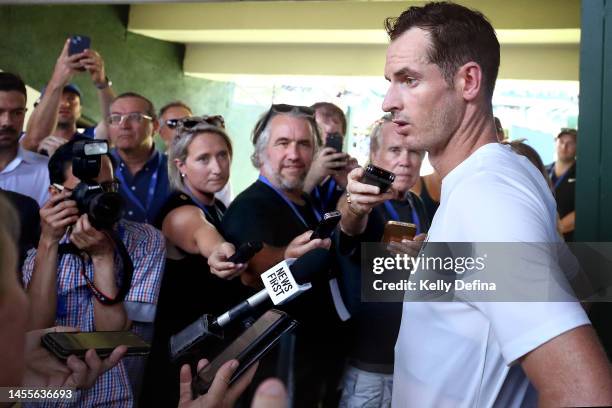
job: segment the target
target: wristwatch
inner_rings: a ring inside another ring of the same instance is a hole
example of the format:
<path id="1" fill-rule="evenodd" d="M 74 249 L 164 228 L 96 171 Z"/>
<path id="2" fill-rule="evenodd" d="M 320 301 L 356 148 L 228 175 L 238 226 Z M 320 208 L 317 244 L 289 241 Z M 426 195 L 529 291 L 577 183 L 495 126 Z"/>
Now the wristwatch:
<path id="1" fill-rule="evenodd" d="M 112 86 L 112 82 L 106 75 L 105 77 L 105 82 L 102 84 L 94 84 L 94 85 L 97 89 L 102 90 Z"/>

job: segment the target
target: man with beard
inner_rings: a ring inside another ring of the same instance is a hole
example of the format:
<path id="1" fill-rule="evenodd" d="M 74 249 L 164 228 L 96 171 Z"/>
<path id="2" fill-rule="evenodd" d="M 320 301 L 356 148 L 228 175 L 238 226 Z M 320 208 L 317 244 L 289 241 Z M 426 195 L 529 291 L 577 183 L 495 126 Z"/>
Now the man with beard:
<path id="1" fill-rule="evenodd" d="M 315 153 L 318 133 L 313 110 L 305 106 L 282 105 L 272 105 L 257 123 L 253 133 L 254 152 L 251 160 L 260 173 L 258 180 L 235 198 L 224 216 L 222 229 L 225 237 L 236 246 L 249 241 L 262 241 L 265 247 L 250 260 L 249 268 L 240 276 L 244 283 L 253 286 L 260 284 L 259 275 L 285 258 L 296 258 L 315 248 L 330 248 L 330 239 L 309 239 L 312 231 L 318 223 L 320 216 L 303 190 L 303 184 Z M 328 270 L 314 271 L 313 288 L 292 301 L 287 306 L 289 313 L 301 323 L 296 336 L 294 381 L 295 385 L 294 403 L 298 406 L 315 407 L 323 399 L 330 383 L 335 390 L 339 374 L 333 371 L 339 356 L 333 345 L 339 323 L 330 294 Z M 266 359 L 263 359 L 258 375 L 266 376 Z"/>
<path id="2" fill-rule="evenodd" d="M 81 90 L 75 85 L 68 82 L 77 74 L 85 71 L 89 73 L 93 84 L 96 88 L 103 118 L 107 116 L 109 106 L 115 95 L 111 87 L 111 83 L 106 75 L 104 61 L 98 52 L 88 49 L 80 53 L 69 55 L 68 49 L 70 40 L 68 38 L 65 43 L 62 51 L 58 58 L 51 78 L 43 90 L 41 98 L 29 120 L 26 133 L 21 141 L 22 146 L 26 149 L 50 156 L 54 153 L 57 148 L 68 141 L 74 139 L 91 138 L 93 135 L 85 136 L 77 131 L 77 122 L 81 116 Z M 102 121 L 96 128 L 94 132 L 97 138 L 106 140 L 106 126 Z"/>
<path id="3" fill-rule="evenodd" d="M 17 76 L 10 73 L 0 72 L 0 188 L 17 192 L 32 198 L 41 206 L 48 200 L 48 179 L 47 158 L 24 149 L 19 145 L 19 140 L 23 127 L 25 117 L 27 93 L 24 82 Z"/>

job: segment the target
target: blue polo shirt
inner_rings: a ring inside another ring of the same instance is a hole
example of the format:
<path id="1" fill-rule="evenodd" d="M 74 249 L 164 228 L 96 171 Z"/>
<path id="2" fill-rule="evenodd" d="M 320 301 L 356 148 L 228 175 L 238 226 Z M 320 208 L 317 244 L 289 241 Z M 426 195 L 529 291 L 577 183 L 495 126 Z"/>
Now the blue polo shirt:
<path id="1" fill-rule="evenodd" d="M 119 155 L 116 149 L 112 149 L 111 154 L 116 159 L 115 176 L 120 180 L 120 187 L 119 191 L 124 200 L 124 218 L 130 221 L 147 223 L 152 224 L 169 196 L 171 191 L 168 177 L 167 156 L 154 149 L 150 158 L 140 171 L 133 175 L 131 173 Z"/>

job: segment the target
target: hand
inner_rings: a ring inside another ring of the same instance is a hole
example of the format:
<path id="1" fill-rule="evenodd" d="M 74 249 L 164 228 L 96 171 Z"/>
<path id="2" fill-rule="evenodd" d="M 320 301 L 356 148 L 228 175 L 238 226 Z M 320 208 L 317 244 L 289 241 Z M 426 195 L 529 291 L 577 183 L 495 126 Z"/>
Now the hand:
<path id="1" fill-rule="evenodd" d="M 251 382 L 256 371 L 258 363 L 254 364 L 244 373 L 240 377 L 235 383 L 228 387 L 232 375 L 238 366 L 238 360 L 230 360 L 221 366 L 214 377 L 211 387 L 206 394 L 200 396 L 194 400 L 192 395 L 191 386 L 192 377 L 190 369 L 188 365 L 182 365 L 180 372 L 180 387 L 178 408 L 226 408 L 233 407 L 236 401 L 248 386 Z M 202 360 L 198 363 L 197 370 L 199 371 L 208 364 L 208 360 Z"/>
<path id="2" fill-rule="evenodd" d="M 95 257 L 114 256 L 114 247 L 107 235 L 94 228 L 89 222 L 87 214 L 84 214 L 79 217 L 70 234 L 70 241 L 78 248 L 88 253 L 90 257 L 95 258 Z"/>
<path id="3" fill-rule="evenodd" d="M 347 165 L 342 169 L 336 172 L 334 178 L 338 184 L 341 188 L 346 189 L 348 182 L 348 174 L 355 168 L 359 167 L 357 159 L 350 156 L 348 156 Z"/>
<path id="4" fill-rule="evenodd" d="M 315 180 L 317 184 L 327 176 L 332 175 L 346 167 L 348 155 L 342 152 L 337 152 L 333 147 L 325 147 L 318 151 L 312 163 L 310 171 L 314 180 Z"/>
<path id="5" fill-rule="evenodd" d="M 210 267 L 210 271 L 214 274 L 223 279 L 232 279 L 241 274 L 246 268 L 247 264 L 240 263 L 236 264 L 232 262 L 227 261 L 236 251 L 234 245 L 228 242 L 224 242 L 213 249 L 212 253 L 208 258 L 208 263 Z"/>
<path id="6" fill-rule="evenodd" d="M 392 199 L 394 195 L 393 191 L 388 191 L 383 194 L 380 194 L 380 190 L 378 186 L 374 186 L 360 182 L 365 173 L 364 169 L 359 167 L 351 171 L 348 175 L 348 182 L 346 190 L 346 197 L 349 211 L 358 216 L 364 216 L 370 213 L 373 208 L 387 200 Z"/>
<path id="7" fill-rule="evenodd" d="M 400 242 L 393 241 L 387 244 L 387 249 L 394 255 L 399 254 L 401 255 L 406 254 L 411 257 L 416 257 L 419 253 L 427 236 L 426 234 L 422 233 L 416 236 L 415 236 L 413 240 L 404 239 Z"/>
<path id="8" fill-rule="evenodd" d="M 293 239 L 289 244 L 286 249 L 284 255 L 284 259 L 294 258 L 298 258 L 310 251 L 314 249 L 319 248 L 329 249 L 331 245 L 331 241 L 329 238 L 323 239 L 316 239 L 310 240 L 310 237 L 313 231 L 309 230 Z"/>
<path id="9" fill-rule="evenodd" d="M 106 75 L 105 70 L 104 61 L 99 53 L 94 50 L 88 49 L 83 52 L 83 56 L 80 62 L 84 68 L 88 71 L 91 76 L 92 81 L 96 87 L 103 86 L 106 84 Z"/>
<path id="10" fill-rule="evenodd" d="M 53 83 L 62 88 L 68 84 L 74 75 L 82 70 L 82 65 L 80 60 L 84 57 L 85 52 L 71 55 L 68 54 L 70 39 L 67 39 L 61 52 L 57 60 L 50 82 Z"/>
<path id="11" fill-rule="evenodd" d="M 260 384 L 255 393 L 251 406 L 251 408 L 287 408 L 287 398 L 288 400 L 287 392 L 282 382 L 275 378 L 269 378 Z"/>
<path id="12" fill-rule="evenodd" d="M 31 331 L 26 333 L 25 354 L 25 368 L 22 386 L 35 387 L 54 387 L 89 388 L 96 382 L 99 376 L 118 364 L 127 351 L 127 346 L 120 346 L 114 349 L 112 353 L 108 358 L 101 360 L 93 349 L 87 351 L 84 362 L 72 354 L 64 364 L 41 346 L 41 337 L 48 332 L 69 332 L 78 330 L 70 327 L 54 327 L 46 329 Z"/>
<path id="13" fill-rule="evenodd" d="M 78 219 L 78 209 L 74 200 L 69 200 L 71 192 L 65 190 L 61 192 L 53 195 L 50 198 L 40 210 L 41 226 L 41 240 L 46 240 L 51 243 L 58 243 L 65 233 L 68 226 L 74 224 Z"/>
<path id="14" fill-rule="evenodd" d="M 42 140 L 37 149 L 40 154 L 44 150 L 49 158 L 53 155 L 58 148 L 67 142 L 67 140 L 61 137 L 53 136 L 47 136 Z"/>

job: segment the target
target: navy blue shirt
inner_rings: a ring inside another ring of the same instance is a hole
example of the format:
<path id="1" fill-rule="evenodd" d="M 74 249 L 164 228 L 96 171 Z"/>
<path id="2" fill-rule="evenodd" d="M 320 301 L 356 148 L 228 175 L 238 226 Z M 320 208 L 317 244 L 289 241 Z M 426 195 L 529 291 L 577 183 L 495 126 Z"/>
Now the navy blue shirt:
<path id="1" fill-rule="evenodd" d="M 116 149 L 112 149 L 111 152 L 116 161 L 115 176 L 120 180 L 120 187 L 119 191 L 124 200 L 124 218 L 131 221 L 138 222 L 142 222 L 152 224 L 157 217 L 162 207 L 170 196 L 171 190 L 169 183 L 167 161 L 167 156 L 154 149 L 150 158 L 141 170 L 133 176 L 119 155 Z"/>

